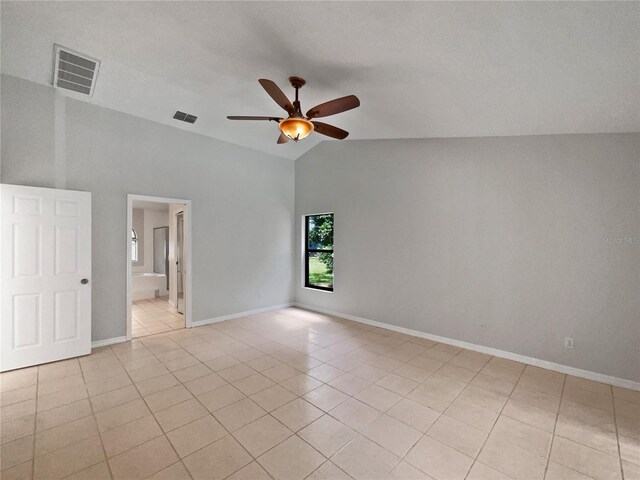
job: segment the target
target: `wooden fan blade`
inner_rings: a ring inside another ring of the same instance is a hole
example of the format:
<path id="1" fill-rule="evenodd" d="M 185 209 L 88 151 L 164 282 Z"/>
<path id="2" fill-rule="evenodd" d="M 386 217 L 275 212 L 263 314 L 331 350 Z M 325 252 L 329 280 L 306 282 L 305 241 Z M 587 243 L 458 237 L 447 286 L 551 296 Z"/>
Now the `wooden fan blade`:
<path id="1" fill-rule="evenodd" d="M 277 144 L 283 144 L 288 142 L 289 140 L 289 138 L 283 133 L 281 133 L 277 141 Z"/>
<path id="2" fill-rule="evenodd" d="M 360 100 L 354 95 L 347 96 L 332 100 L 316 106 L 309 110 L 306 115 L 309 119 L 329 116 L 356 108 L 360 106 Z"/>
<path id="3" fill-rule="evenodd" d="M 342 140 L 346 138 L 350 133 L 339 128 L 322 122 L 312 121 L 314 127 L 314 131 L 321 134 L 334 138 Z"/>
<path id="4" fill-rule="evenodd" d="M 230 120 L 267 120 L 278 121 L 278 122 L 283 119 L 281 118 L 276 117 L 256 116 L 228 116 L 226 117 Z"/>
<path id="5" fill-rule="evenodd" d="M 294 108 L 292 104 L 286 96 L 282 91 L 273 81 L 266 79 L 259 79 L 259 82 L 265 90 L 278 105 L 290 114 L 294 113 Z"/>

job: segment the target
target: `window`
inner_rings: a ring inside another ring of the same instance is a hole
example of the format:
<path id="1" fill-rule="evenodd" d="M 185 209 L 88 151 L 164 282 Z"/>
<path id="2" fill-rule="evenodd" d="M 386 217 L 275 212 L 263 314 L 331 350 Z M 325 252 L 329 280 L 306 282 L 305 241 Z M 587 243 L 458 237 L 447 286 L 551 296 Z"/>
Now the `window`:
<path id="1" fill-rule="evenodd" d="M 329 291 L 333 291 L 334 266 L 333 245 L 334 228 L 333 224 L 334 216 L 332 212 L 325 214 L 321 214 L 305 216 L 305 287 Z"/>
<path id="2" fill-rule="evenodd" d="M 133 262 L 137 262 L 138 260 L 138 237 L 135 230 L 133 228 L 131 231 L 131 261 Z"/>

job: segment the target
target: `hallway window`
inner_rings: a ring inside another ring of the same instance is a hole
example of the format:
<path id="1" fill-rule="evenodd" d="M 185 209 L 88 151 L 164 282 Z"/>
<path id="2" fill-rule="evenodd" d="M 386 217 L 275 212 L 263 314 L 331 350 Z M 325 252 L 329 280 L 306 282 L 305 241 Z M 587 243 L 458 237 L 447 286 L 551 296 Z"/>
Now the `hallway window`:
<path id="1" fill-rule="evenodd" d="M 135 230 L 133 228 L 131 231 L 131 261 L 133 262 L 137 262 L 138 260 L 138 237 Z"/>
<path id="2" fill-rule="evenodd" d="M 333 213 L 305 215 L 305 287 L 329 291 L 333 291 L 334 267 L 334 252 L 333 248 L 334 224 L 334 217 Z"/>

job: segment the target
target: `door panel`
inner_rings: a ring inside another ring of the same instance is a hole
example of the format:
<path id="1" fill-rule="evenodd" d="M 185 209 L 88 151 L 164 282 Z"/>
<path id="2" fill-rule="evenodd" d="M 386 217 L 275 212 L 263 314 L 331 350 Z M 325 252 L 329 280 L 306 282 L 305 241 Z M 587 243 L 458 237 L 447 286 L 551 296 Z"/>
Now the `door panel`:
<path id="1" fill-rule="evenodd" d="M 70 273 L 77 273 L 78 250 L 77 246 L 78 240 L 77 241 L 78 234 L 77 227 L 62 227 L 55 226 L 55 274 Z"/>
<path id="2" fill-rule="evenodd" d="M 20 348 L 39 345 L 40 341 L 41 307 L 40 309 L 41 299 L 41 295 L 37 294 L 24 294 L 13 296 L 13 329 L 14 333 L 13 344 L 14 348 Z"/>
<path id="3" fill-rule="evenodd" d="M 36 197 L 32 197 L 17 195 L 14 196 L 13 209 L 13 214 L 34 215 L 41 215 L 41 203 L 40 198 Z"/>
<path id="4" fill-rule="evenodd" d="M 61 291 L 55 292 L 54 301 L 55 306 L 54 341 L 56 342 L 66 340 L 76 339 L 78 335 L 79 314 L 78 307 L 79 299 L 77 290 Z"/>
<path id="5" fill-rule="evenodd" d="M 78 202 L 74 201 L 68 201 L 56 200 L 55 205 L 55 214 L 58 216 L 63 216 L 78 217 Z"/>
<path id="6" fill-rule="evenodd" d="M 40 275 L 40 259 L 42 248 L 41 242 L 40 225 L 24 224 L 13 224 L 13 269 L 15 277 Z"/>
<path id="7" fill-rule="evenodd" d="M 1 348 L 0 367 L 2 371 L 88 354 L 91 350 L 91 283 L 82 284 L 81 279 L 91 279 L 91 193 L 83 192 L 9 185 L 0 185 L 0 206 L 1 224 L 0 247 L 2 271 L 0 277 Z"/>

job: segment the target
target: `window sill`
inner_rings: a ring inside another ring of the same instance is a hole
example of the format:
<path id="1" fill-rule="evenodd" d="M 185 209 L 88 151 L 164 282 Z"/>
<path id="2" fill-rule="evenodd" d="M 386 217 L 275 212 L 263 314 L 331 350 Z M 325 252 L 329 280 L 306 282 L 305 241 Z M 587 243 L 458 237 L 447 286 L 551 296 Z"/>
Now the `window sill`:
<path id="1" fill-rule="evenodd" d="M 333 291 L 316 288 L 304 286 L 301 288 L 308 290 L 316 292 L 318 292 L 332 294 L 335 292 Z"/>

